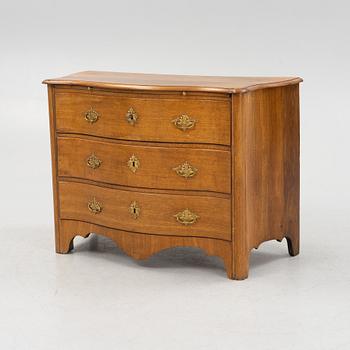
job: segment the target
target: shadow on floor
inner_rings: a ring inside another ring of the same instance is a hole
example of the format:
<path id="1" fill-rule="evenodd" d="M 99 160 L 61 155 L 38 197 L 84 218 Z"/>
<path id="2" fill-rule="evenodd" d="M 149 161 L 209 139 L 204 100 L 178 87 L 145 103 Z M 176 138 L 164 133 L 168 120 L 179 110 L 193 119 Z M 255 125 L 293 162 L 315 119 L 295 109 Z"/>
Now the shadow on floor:
<path id="1" fill-rule="evenodd" d="M 163 250 L 157 253 L 145 260 L 134 260 L 128 257 L 120 248 L 115 245 L 114 241 L 106 237 L 94 234 L 91 234 L 89 238 L 85 239 L 77 236 L 74 241 L 75 252 L 84 252 L 88 251 L 97 252 L 99 257 L 127 265 L 136 264 L 139 266 L 151 268 L 161 268 L 192 267 L 215 270 L 221 275 L 225 275 L 225 270 L 223 262 L 221 258 L 214 256 L 208 256 L 204 251 L 199 248 L 189 247 L 176 247 Z M 288 255 L 286 242 L 285 239 L 282 243 L 272 242 L 265 244 L 257 250 L 253 249 L 250 256 L 250 271 L 280 259 L 286 259 Z M 269 251 L 273 249 L 274 253 Z"/>

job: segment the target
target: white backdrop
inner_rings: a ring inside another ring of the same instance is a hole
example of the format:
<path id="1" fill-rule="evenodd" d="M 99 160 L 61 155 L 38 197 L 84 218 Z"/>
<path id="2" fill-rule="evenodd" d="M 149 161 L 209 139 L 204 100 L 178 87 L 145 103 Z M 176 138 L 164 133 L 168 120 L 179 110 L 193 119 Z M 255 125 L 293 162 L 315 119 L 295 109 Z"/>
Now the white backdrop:
<path id="1" fill-rule="evenodd" d="M 156 0 L 140 1 L 105 1 L 71 0 L 9 1 L 1 0 L 0 5 L 0 188 L 0 238 L 21 232 L 34 237 L 38 231 L 47 231 L 47 237 L 53 244 L 53 220 L 48 117 L 46 86 L 40 84 L 42 80 L 84 70 L 102 70 L 131 72 L 218 75 L 300 76 L 305 79 L 301 86 L 301 252 L 306 257 L 311 249 L 325 251 L 330 241 L 344 248 L 350 244 L 349 138 L 350 116 L 350 90 L 349 2 L 345 0 L 321 1 L 296 0 L 287 2 L 279 0 L 255 1 Z M 331 258 L 318 269 L 330 267 L 337 271 Z M 337 246 L 333 246 L 334 256 L 337 256 Z M 344 279 L 349 287 L 349 274 Z"/>

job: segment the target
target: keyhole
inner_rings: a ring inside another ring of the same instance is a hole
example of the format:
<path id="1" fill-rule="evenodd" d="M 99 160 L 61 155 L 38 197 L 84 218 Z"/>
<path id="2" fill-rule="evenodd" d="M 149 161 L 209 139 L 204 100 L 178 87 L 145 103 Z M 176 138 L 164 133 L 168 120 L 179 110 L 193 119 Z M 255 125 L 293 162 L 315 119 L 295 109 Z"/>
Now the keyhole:
<path id="1" fill-rule="evenodd" d="M 132 164 L 133 167 L 135 167 L 135 161 L 133 161 Z"/>
<path id="2" fill-rule="evenodd" d="M 136 214 L 136 208 L 133 208 L 133 213 Z"/>

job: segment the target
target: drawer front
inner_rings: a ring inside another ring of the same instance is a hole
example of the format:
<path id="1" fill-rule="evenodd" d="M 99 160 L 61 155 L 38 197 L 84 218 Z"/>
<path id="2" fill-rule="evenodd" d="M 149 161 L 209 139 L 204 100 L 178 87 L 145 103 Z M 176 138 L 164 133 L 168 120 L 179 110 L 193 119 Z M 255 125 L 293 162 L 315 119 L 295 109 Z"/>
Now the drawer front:
<path id="1" fill-rule="evenodd" d="M 215 197 L 151 193 L 121 190 L 74 182 L 60 181 L 59 186 L 60 210 L 60 218 L 78 220 L 101 225 L 112 228 L 135 232 L 164 235 L 209 237 L 227 240 L 231 240 L 230 207 L 230 199 Z"/>
<path id="2" fill-rule="evenodd" d="M 58 172 L 59 176 L 75 177 L 114 184 L 137 187 L 157 188 L 162 189 L 193 190 L 216 191 L 214 192 L 230 193 L 230 152 L 221 150 L 177 147 L 169 147 L 134 145 L 109 141 L 94 140 L 77 137 L 58 137 Z"/>
<path id="3" fill-rule="evenodd" d="M 230 126 L 231 104 L 229 98 L 212 98 L 200 96 L 196 98 L 192 96 L 166 95 L 134 95 L 118 93 L 93 94 L 71 90 L 67 91 L 58 89 L 55 96 L 56 114 L 56 127 L 59 132 L 84 133 L 85 134 L 129 140 L 198 143 L 204 143 L 230 145 Z"/>

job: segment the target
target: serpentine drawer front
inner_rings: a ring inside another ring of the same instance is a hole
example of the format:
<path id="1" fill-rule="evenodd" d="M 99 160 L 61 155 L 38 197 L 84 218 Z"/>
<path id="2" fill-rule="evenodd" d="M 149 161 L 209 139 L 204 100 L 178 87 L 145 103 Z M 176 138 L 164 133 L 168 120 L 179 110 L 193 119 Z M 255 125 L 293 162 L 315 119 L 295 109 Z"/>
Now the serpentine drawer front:
<path id="1" fill-rule="evenodd" d="M 165 189 L 192 190 L 198 190 L 230 193 L 231 187 L 230 169 L 231 165 L 231 156 L 229 151 L 195 147 L 191 146 L 186 148 L 169 145 L 160 146 L 156 145 L 130 144 L 77 137 L 64 137 L 58 136 L 58 170 L 60 176 L 83 178 L 96 181 L 128 186 Z"/>
<path id="2" fill-rule="evenodd" d="M 230 209 L 230 200 L 226 198 L 210 197 L 198 195 L 189 195 L 154 193 L 107 188 L 88 184 L 69 182 L 59 182 L 60 198 L 60 215 L 64 219 L 80 220 L 86 222 L 91 222 L 112 228 L 151 234 L 207 237 L 230 240 L 231 236 Z M 97 212 L 91 209 L 92 204 L 97 204 L 99 208 Z"/>
<path id="3" fill-rule="evenodd" d="M 207 77 L 134 74 L 89 71 L 44 81 L 48 85 L 52 159 L 56 249 L 57 253 L 67 253 L 73 249 L 73 240 L 76 235 L 86 237 L 92 232 L 110 237 L 128 254 L 137 259 L 144 259 L 160 250 L 178 246 L 192 246 L 201 248 L 211 255 L 217 255 L 223 259 L 228 277 L 232 279 L 243 279 L 248 276 L 250 251 L 266 241 L 287 239 L 289 254 L 293 256 L 299 254 L 299 88 L 300 78 Z"/>
<path id="4" fill-rule="evenodd" d="M 126 140 L 202 143 L 208 143 L 230 145 L 230 100 L 228 95 L 214 95 L 190 96 L 175 94 L 157 94 L 112 92 L 72 89 L 66 89 L 58 88 L 56 94 L 57 131 L 66 132 L 80 133 Z"/>

